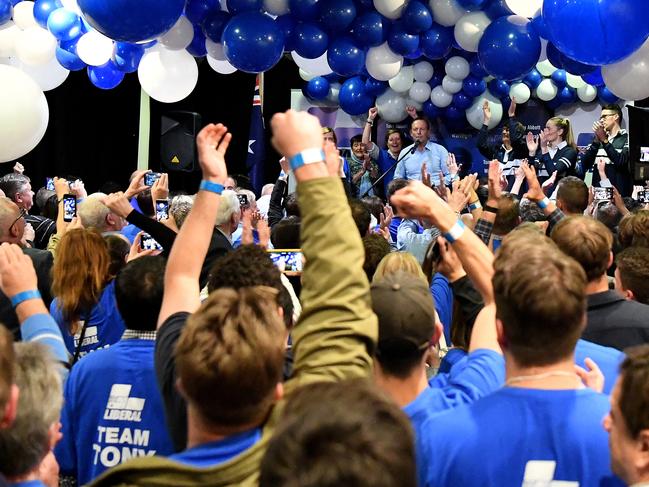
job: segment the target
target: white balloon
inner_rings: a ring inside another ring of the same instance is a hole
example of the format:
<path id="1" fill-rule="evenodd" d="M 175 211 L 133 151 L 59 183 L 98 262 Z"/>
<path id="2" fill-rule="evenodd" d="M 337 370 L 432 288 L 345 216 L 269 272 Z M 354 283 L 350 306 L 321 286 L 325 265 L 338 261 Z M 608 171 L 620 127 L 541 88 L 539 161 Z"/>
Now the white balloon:
<path id="1" fill-rule="evenodd" d="M 505 0 L 508 7 L 514 14 L 529 18 L 533 18 L 538 11 L 543 5 L 543 0 Z"/>
<path id="2" fill-rule="evenodd" d="M 384 16 L 389 19 L 398 19 L 402 14 L 407 0 L 374 0 L 374 6 L 377 11 Z"/>
<path id="3" fill-rule="evenodd" d="M 447 75 L 457 80 L 464 80 L 468 76 L 470 72 L 470 68 L 469 63 L 466 59 L 460 56 L 453 56 L 446 61 L 445 70 Z"/>
<path id="4" fill-rule="evenodd" d="M 539 62 L 543 62 L 543 61 L 547 60 L 547 47 L 548 41 L 542 38 L 541 39 L 541 51 L 539 59 Z"/>
<path id="5" fill-rule="evenodd" d="M 640 48 L 628 57 L 616 63 L 602 67 L 602 76 L 606 84 L 610 91 L 620 98 L 626 100 L 641 100 L 649 96 L 649 83 L 646 82 L 649 78 L 649 41 L 646 41 Z"/>
<path id="6" fill-rule="evenodd" d="M 316 77 L 316 76 L 309 73 L 300 68 L 299 69 L 299 75 L 301 78 L 303 80 L 307 82 Z"/>
<path id="7" fill-rule="evenodd" d="M 591 102 L 596 99 L 597 95 L 597 89 L 593 86 L 587 84 L 577 89 L 578 96 L 581 101 L 587 103 Z"/>
<path id="8" fill-rule="evenodd" d="M 78 5 L 77 0 L 61 0 L 62 5 L 68 10 L 70 10 L 81 16 L 82 14 L 81 10 Z"/>
<path id="9" fill-rule="evenodd" d="M 49 117 L 49 111 L 47 101 L 42 91 L 36 82 L 25 73 L 14 66 L 0 65 L 0 128 L 0 162 L 7 162 L 23 156 L 29 152 L 40 142 L 47 128 Z"/>
<path id="10" fill-rule="evenodd" d="M 31 27 L 40 27 L 36 21 L 33 14 L 34 6 L 34 2 L 26 0 L 18 3 L 13 7 L 13 20 L 16 25 L 21 29 L 25 30 Z"/>
<path id="11" fill-rule="evenodd" d="M 544 79 L 537 87 L 535 93 L 536 93 L 536 97 L 543 101 L 549 101 L 555 98 L 558 92 L 557 87 L 552 80 L 548 79 Z"/>
<path id="12" fill-rule="evenodd" d="M 10 20 L 0 26 L 0 57 L 9 57 L 15 55 L 15 42 L 21 30 L 14 22 Z"/>
<path id="13" fill-rule="evenodd" d="M 223 74 L 230 74 L 236 72 L 238 69 L 231 65 L 229 61 L 225 60 L 217 60 L 209 55 L 206 56 L 208 63 L 212 69 L 218 73 Z"/>
<path id="14" fill-rule="evenodd" d="M 366 57 L 366 67 L 370 76 L 380 81 L 387 81 L 396 76 L 400 71 L 403 64 L 403 57 L 393 52 L 386 42 L 379 46 L 371 47 L 368 51 Z"/>
<path id="15" fill-rule="evenodd" d="M 414 79 L 413 76 L 413 66 L 404 66 L 398 74 L 393 78 L 389 80 L 389 85 L 395 92 L 402 93 L 407 92 L 413 84 Z"/>
<path id="16" fill-rule="evenodd" d="M 100 66 L 106 63 L 111 57 L 113 50 L 113 42 L 111 39 L 96 31 L 92 30 L 87 33 L 82 35 L 77 44 L 77 54 L 82 61 L 91 66 Z"/>
<path id="17" fill-rule="evenodd" d="M 423 103 L 415 100 L 410 97 L 406 97 L 406 107 L 411 106 L 417 110 L 417 111 L 421 111 L 423 107 Z"/>
<path id="18" fill-rule="evenodd" d="M 449 27 L 455 25 L 460 18 L 469 12 L 469 11 L 461 7 L 456 0 L 429 0 L 429 5 L 433 13 L 434 19 L 440 25 Z"/>
<path id="19" fill-rule="evenodd" d="M 341 87 L 341 83 L 335 82 L 330 84 L 330 89 L 326 99 L 327 102 L 333 105 L 338 105 L 339 101 L 339 92 Z"/>
<path id="20" fill-rule="evenodd" d="M 574 75 L 570 73 L 567 73 L 567 84 L 571 87 L 577 89 L 581 87 L 586 86 L 587 83 L 579 76 Z"/>
<path id="21" fill-rule="evenodd" d="M 31 77 L 40 87 L 44 91 L 53 90 L 62 84 L 67 78 L 70 72 L 70 71 L 60 65 L 56 58 L 52 58 L 48 63 L 39 65 L 32 65 L 21 63 L 17 60 L 15 61 L 20 64 L 16 66 Z"/>
<path id="22" fill-rule="evenodd" d="M 429 84 L 425 82 L 415 82 L 410 88 L 408 93 L 410 98 L 415 101 L 419 103 L 423 103 L 429 99 L 431 92 L 431 88 Z"/>
<path id="23" fill-rule="evenodd" d="M 421 61 L 414 65 L 414 77 L 415 81 L 420 82 L 428 82 L 432 77 L 434 73 L 434 68 L 432 64 L 427 61 Z"/>
<path id="24" fill-rule="evenodd" d="M 322 76 L 333 73 L 333 71 L 329 65 L 327 59 L 327 52 L 323 53 L 320 57 L 312 59 L 304 58 L 292 50 L 291 55 L 294 61 L 298 66 L 298 67 L 315 76 Z"/>
<path id="25" fill-rule="evenodd" d="M 491 113 L 491 117 L 488 126 L 489 129 L 493 129 L 499 124 L 502 119 L 503 113 L 502 103 L 488 91 L 476 98 L 472 106 L 466 110 L 466 117 L 472 127 L 479 130 L 484 123 L 483 106 L 485 99 L 489 102 Z"/>
<path id="26" fill-rule="evenodd" d="M 36 65 L 46 64 L 53 59 L 55 54 L 57 45 L 56 38 L 47 30 L 40 27 L 31 27 L 18 34 L 15 43 L 15 53 L 19 60 L 25 64 Z"/>
<path id="27" fill-rule="evenodd" d="M 271 14 L 279 16 L 279 15 L 283 15 L 289 13 L 289 4 L 288 0 L 264 0 L 263 5 L 264 10 Z"/>
<path id="28" fill-rule="evenodd" d="M 525 103 L 529 100 L 531 96 L 531 92 L 529 87 L 524 83 L 515 83 L 511 85 L 509 95 L 511 99 L 515 99 L 517 104 L 521 104 Z"/>
<path id="29" fill-rule="evenodd" d="M 551 75 L 557 68 L 547 59 L 538 63 L 537 62 L 536 68 L 539 72 L 541 74 L 544 76 L 551 76 Z"/>
<path id="30" fill-rule="evenodd" d="M 477 52 L 479 42 L 491 20 L 483 11 L 475 11 L 464 15 L 456 22 L 454 30 L 454 35 L 457 42 L 464 50 L 472 52 Z"/>
<path id="31" fill-rule="evenodd" d="M 224 51 L 222 44 L 214 42 L 208 38 L 206 40 L 206 49 L 209 56 L 216 60 L 222 61 L 227 60 Z"/>
<path id="32" fill-rule="evenodd" d="M 442 84 L 443 90 L 450 94 L 455 94 L 461 91 L 463 84 L 461 80 L 458 80 L 448 75 L 443 78 Z"/>
<path id="33" fill-rule="evenodd" d="M 189 46 L 194 36 L 194 29 L 192 24 L 183 14 L 181 16 L 170 30 L 161 36 L 160 36 L 158 40 L 161 45 L 170 50 L 182 50 Z"/>
<path id="34" fill-rule="evenodd" d="M 195 60 L 191 54 L 184 50 L 178 51 L 170 51 L 158 46 L 145 52 L 138 69 L 138 77 L 143 90 L 151 97 L 160 102 L 171 103 L 179 101 L 187 97 L 195 88 L 198 78 L 198 68 Z"/>
<path id="35" fill-rule="evenodd" d="M 388 89 L 376 99 L 376 104 L 380 117 L 387 122 L 392 123 L 397 123 L 403 120 L 407 115 L 405 110 L 406 108 L 406 99 L 398 93 L 391 89 Z"/>
<path id="36" fill-rule="evenodd" d="M 431 102 L 436 106 L 440 108 L 445 108 L 451 104 L 453 100 L 453 96 L 444 90 L 442 86 L 437 86 L 432 89 L 430 97 L 431 97 Z"/>

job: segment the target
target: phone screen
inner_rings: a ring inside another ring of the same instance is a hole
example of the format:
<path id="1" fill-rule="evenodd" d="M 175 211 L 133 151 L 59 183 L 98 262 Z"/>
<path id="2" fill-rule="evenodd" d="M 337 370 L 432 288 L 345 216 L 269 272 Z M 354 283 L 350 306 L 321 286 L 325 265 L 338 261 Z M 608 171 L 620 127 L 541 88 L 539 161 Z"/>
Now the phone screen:
<path id="1" fill-rule="evenodd" d="M 157 180 L 161 177 L 160 173 L 150 172 L 152 173 L 145 173 L 144 178 L 144 184 L 147 186 L 152 186 L 156 180 Z"/>
<path id="2" fill-rule="evenodd" d="M 47 177 L 46 180 L 46 189 L 49 190 L 54 191 L 55 189 L 53 181 L 53 178 L 49 177 Z"/>
<path id="3" fill-rule="evenodd" d="M 287 275 L 301 275 L 303 268 L 303 258 L 301 249 L 274 249 L 272 250 L 268 250 L 269 255 L 274 264 L 278 267 L 281 272 Z"/>
<path id="4" fill-rule="evenodd" d="M 148 233 L 144 233 L 141 237 L 140 244 L 140 248 L 143 250 L 163 250 L 159 243 L 152 237 Z"/>
<path id="5" fill-rule="evenodd" d="M 612 192 L 612 188 L 593 187 L 594 193 L 594 200 L 596 201 L 600 201 L 611 200 L 613 195 Z"/>
<path id="6" fill-rule="evenodd" d="M 243 209 L 248 208 L 249 204 L 248 199 L 248 195 L 244 194 L 237 194 L 240 206 Z"/>
<path id="7" fill-rule="evenodd" d="M 645 190 L 639 190 L 637 194 L 637 200 L 644 203 L 649 203 L 649 191 Z"/>
<path id="8" fill-rule="evenodd" d="M 160 221 L 165 220 L 169 218 L 169 200 L 156 200 L 156 220 Z"/>
<path id="9" fill-rule="evenodd" d="M 76 195 L 67 194 L 63 196 L 63 200 L 64 222 L 71 222 L 76 215 Z"/>

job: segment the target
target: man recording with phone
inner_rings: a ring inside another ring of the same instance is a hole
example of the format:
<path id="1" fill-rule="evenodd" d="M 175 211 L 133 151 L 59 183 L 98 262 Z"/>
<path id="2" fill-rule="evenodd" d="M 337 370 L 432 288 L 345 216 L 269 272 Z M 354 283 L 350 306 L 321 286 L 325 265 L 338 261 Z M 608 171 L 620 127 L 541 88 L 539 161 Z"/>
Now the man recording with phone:
<path id="1" fill-rule="evenodd" d="M 633 189 L 633 179 L 629 165 L 629 152 L 628 133 L 620 127 L 623 119 L 621 108 L 616 104 L 604 105 L 599 120 L 592 125 L 595 137 L 592 143 L 587 147 L 586 152 L 582 155 L 580 164 L 582 174 L 595 167 L 596 161 L 602 158 L 605 162 L 605 174 L 613 186 L 617 188 L 622 196 L 631 196 Z M 602 179 L 598 171 L 593 170 L 592 186 L 600 186 Z"/>

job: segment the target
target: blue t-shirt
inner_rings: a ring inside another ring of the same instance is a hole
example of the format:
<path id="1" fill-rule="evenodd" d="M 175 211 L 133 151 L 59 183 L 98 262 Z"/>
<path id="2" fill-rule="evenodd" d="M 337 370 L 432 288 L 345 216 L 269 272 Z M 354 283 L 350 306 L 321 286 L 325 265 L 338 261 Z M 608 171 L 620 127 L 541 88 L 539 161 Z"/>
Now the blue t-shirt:
<path id="1" fill-rule="evenodd" d="M 46 487 L 46 485 L 40 480 L 32 480 L 30 481 L 26 481 L 13 483 L 9 483 L 10 487 Z"/>
<path id="2" fill-rule="evenodd" d="M 401 217 L 394 216 L 391 221 L 389 227 L 389 231 L 391 236 L 392 242 L 397 242 L 397 239 L 398 229 L 401 223 L 402 219 Z"/>
<path id="3" fill-rule="evenodd" d="M 132 224 L 128 224 L 121 230 L 121 234 L 127 238 L 131 244 L 132 245 L 138 233 L 143 230 Z"/>
<path id="4" fill-rule="evenodd" d="M 436 273 L 433 278 L 430 288 L 434 301 L 436 310 L 443 326 L 444 335 L 447 345 L 451 346 L 451 330 L 453 306 L 453 294 L 448 281 L 442 274 Z"/>
<path id="5" fill-rule="evenodd" d="M 80 351 L 80 357 L 92 351 L 107 347 L 119 341 L 125 329 L 125 325 L 117 308 L 115 297 L 114 281 L 111 281 L 104 289 L 97 304 L 91 311 L 83 342 Z M 80 337 L 81 327 L 79 327 L 78 334 L 74 337 L 70 334 L 68 322 L 63 317 L 58 305 L 58 298 L 54 298 L 50 306 L 50 312 L 60 327 L 66 347 L 71 355 L 74 354 Z"/>
<path id="6" fill-rule="evenodd" d="M 165 425 L 162 399 L 158 389 L 154 367 L 155 340 L 124 339 L 107 349 L 90 354 L 78 362 L 72 369 L 64 390 L 64 405 L 61 418 L 63 438 L 54 450 L 62 474 L 75 477 L 80 485 L 84 485 L 109 468 L 124 462 L 132 457 L 170 454 L 174 451 Z"/>
<path id="7" fill-rule="evenodd" d="M 192 467 L 206 468 L 218 465 L 227 461 L 250 448 L 262 438 L 262 428 L 256 428 L 255 429 L 243 432 L 218 441 L 203 444 L 172 455 L 168 458 Z"/>
<path id="8" fill-rule="evenodd" d="M 388 149 L 379 149 L 379 156 L 376 161 L 380 171 L 379 177 L 380 176 L 393 166 L 396 163 L 397 159 L 393 158 L 390 153 Z M 389 184 L 394 178 L 396 166 L 392 170 L 387 173 L 382 182 L 384 186 L 385 195 L 387 195 L 387 189 Z"/>
<path id="9" fill-rule="evenodd" d="M 585 368 L 584 359 L 588 357 L 592 359 L 600 368 L 605 378 L 604 393 L 610 394 L 619 374 L 619 367 L 625 356 L 623 352 L 613 348 L 604 346 L 580 339 L 577 343 L 575 351 L 575 363 Z"/>
<path id="10" fill-rule="evenodd" d="M 624 485 L 611 473 L 608 437 L 600 422 L 610 409 L 608 397 L 585 388 L 576 390 L 542 390 L 506 387 L 473 403 L 438 415 L 426 421 L 417 439 L 418 471 L 420 486 L 520 487 L 524 485 L 550 485 L 551 480 L 572 482 L 576 485 L 602 487 Z"/>

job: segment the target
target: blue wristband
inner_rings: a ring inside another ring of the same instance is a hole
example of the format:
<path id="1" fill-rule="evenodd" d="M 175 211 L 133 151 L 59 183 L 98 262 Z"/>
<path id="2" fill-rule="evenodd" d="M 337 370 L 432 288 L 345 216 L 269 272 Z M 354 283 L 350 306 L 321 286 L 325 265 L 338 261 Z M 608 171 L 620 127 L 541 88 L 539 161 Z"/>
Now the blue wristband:
<path id="1" fill-rule="evenodd" d="M 447 232 L 442 235 L 448 242 L 452 244 L 458 239 L 459 239 L 464 232 L 466 228 L 465 224 L 460 220 L 458 219 L 451 229 Z"/>
<path id="2" fill-rule="evenodd" d="M 220 184 L 205 180 L 202 180 L 199 186 L 199 191 L 203 190 L 206 191 L 212 192 L 220 195 L 224 189 L 224 186 Z"/>
<path id="3" fill-rule="evenodd" d="M 546 196 L 544 199 L 537 202 L 537 206 L 541 209 L 545 209 L 549 205 L 550 201 Z"/>
<path id="4" fill-rule="evenodd" d="M 470 211 L 474 211 L 482 208 L 482 206 L 479 201 L 476 201 L 476 202 L 469 205 L 468 206 L 468 207 Z"/>
<path id="5" fill-rule="evenodd" d="M 304 150 L 298 153 L 289 159 L 289 163 L 293 171 L 306 164 L 316 163 L 325 161 L 325 154 L 323 150 L 319 148 L 313 148 Z"/>
<path id="6" fill-rule="evenodd" d="M 11 298 L 11 303 L 14 308 L 23 302 L 27 300 L 34 299 L 40 299 L 42 294 L 37 290 L 30 290 L 22 292 L 15 295 Z"/>

